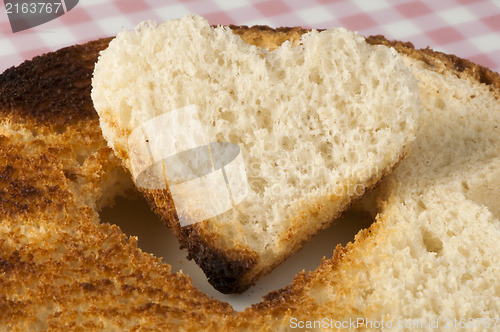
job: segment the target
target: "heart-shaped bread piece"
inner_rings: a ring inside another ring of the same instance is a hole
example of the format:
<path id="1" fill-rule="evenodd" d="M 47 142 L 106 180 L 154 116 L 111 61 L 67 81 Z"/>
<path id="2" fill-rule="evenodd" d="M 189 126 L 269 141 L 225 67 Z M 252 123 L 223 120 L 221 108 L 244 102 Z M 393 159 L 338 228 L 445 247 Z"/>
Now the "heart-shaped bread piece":
<path id="1" fill-rule="evenodd" d="M 100 55 L 94 71 L 92 98 L 99 116 L 103 134 L 155 211 L 177 235 L 182 246 L 204 271 L 213 286 L 223 292 L 241 292 L 284 260 L 318 232 L 329 225 L 356 199 L 393 169 L 405 154 L 416 130 L 419 108 L 416 80 L 404 65 L 396 51 L 384 46 L 369 46 L 361 36 L 343 29 L 306 32 L 295 46 L 286 41 L 274 51 L 260 49 L 246 43 L 227 27 L 212 27 L 200 16 L 186 16 L 157 25 L 152 22 L 144 22 L 133 31 L 122 31 Z M 194 165 L 190 156 L 196 156 L 212 164 L 211 171 L 190 172 Z M 184 182 L 170 176 L 177 170 L 191 170 Z M 214 155 L 218 147 L 225 147 L 229 141 L 234 153 L 220 153 L 220 161 Z M 203 210 L 186 223 L 185 214 L 199 209 Z M 211 159 L 203 159 L 203 150 Z"/>

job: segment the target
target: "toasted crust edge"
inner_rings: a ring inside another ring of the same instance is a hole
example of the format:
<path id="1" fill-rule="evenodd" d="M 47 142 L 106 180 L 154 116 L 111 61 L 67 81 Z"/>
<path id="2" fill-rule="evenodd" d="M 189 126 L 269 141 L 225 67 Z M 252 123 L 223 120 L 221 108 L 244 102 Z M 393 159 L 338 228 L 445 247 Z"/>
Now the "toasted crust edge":
<path id="1" fill-rule="evenodd" d="M 256 266 L 258 258 L 256 253 L 246 248 L 237 248 L 225 250 L 217 246 L 217 238 L 204 230 L 203 224 L 209 221 L 203 221 L 199 223 L 181 227 L 176 213 L 171 195 L 168 190 L 152 190 L 140 189 L 145 196 L 147 201 L 151 208 L 160 218 L 174 233 L 179 240 L 181 249 L 187 249 L 188 253 L 187 259 L 193 259 L 204 272 L 207 277 L 210 284 L 216 289 L 223 293 L 240 293 L 246 290 L 249 286 L 247 282 L 242 282 L 242 276 L 244 276 Z"/>

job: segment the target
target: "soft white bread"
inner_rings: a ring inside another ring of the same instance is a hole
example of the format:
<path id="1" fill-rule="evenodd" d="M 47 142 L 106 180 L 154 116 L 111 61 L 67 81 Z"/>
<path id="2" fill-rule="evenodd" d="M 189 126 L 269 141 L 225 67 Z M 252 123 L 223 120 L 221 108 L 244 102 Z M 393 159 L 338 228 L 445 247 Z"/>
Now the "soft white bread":
<path id="1" fill-rule="evenodd" d="M 355 241 L 344 248 L 338 247 L 332 259 L 324 261 L 316 271 L 298 276 L 291 286 L 269 295 L 267 300 L 242 314 L 240 318 L 240 327 L 268 330 L 289 330 L 292 317 L 304 323 L 325 318 L 342 323 L 349 320 L 358 322 L 354 326 L 362 330 L 376 330 L 382 321 L 391 322 L 394 330 L 436 330 L 436 319 L 439 329 L 486 331 L 498 329 L 500 313 L 500 208 L 499 184 L 500 166 L 500 76 L 470 62 L 428 50 L 415 51 L 411 44 L 389 43 L 380 36 L 369 41 L 393 45 L 404 57 L 405 62 L 419 81 L 419 92 L 423 110 L 416 139 L 408 156 L 383 184 L 378 192 L 380 204 L 376 222 L 367 230 L 360 231 Z"/>
<path id="2" fill-rule="evenodd" d="M 151 22 L 142 23 L 133 31 L 122 31 L 101 54 L 94 72 L 92 98 L 100 119 L 103 135 L 130 172 L 135 167 L 130 155 L 129 136 L 133 130 L 155 117 L 191 105 L 197 106 L 200 121 L 208 141 L 236 143 L 241 149 L 250 190 L 244 200 L 234 208 L 213 218 L 180 228 L 169 191 L 141 188 L 155 210 L 176 233 L 182 245 L 204 270 L 212 284 L 222 292 L 241 292 L 299 248 L 316 233 L 330 224 L 348 205 L 376 183 L 400 161 L 414 136 L 419 110 L 417 91 L 415 80 L 395 51 L 384 46 L 370 46 L 357 34 L 341 29 L 308 32 L 295 42 L 296 48 L 288 41 L 272 52 L 247 44 L 227 27 L 210 27 L 207 21 L 198 16 L 187 16 L 180 20 L 173 20 L 157 25 Z"/>

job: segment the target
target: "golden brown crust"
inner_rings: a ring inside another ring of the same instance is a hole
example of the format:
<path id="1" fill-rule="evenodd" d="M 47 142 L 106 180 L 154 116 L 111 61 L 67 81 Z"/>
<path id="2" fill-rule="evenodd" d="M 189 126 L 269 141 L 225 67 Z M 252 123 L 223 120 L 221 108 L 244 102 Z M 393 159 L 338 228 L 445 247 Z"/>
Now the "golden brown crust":
<path id="1" fill-rule="evenodd" d="M 271 28 L 267 26 L 260 25 L 248 27 L 249 26 L 240 26 L 230 25 L 230 27 L 234 33 L 238 35 L 246 42 L 261 48 L 273 50 L 286 41 L 290 41 L 294 46 L 299 40 L 302 35 L 310 30 L 299 27 L 289 27 Z"/>

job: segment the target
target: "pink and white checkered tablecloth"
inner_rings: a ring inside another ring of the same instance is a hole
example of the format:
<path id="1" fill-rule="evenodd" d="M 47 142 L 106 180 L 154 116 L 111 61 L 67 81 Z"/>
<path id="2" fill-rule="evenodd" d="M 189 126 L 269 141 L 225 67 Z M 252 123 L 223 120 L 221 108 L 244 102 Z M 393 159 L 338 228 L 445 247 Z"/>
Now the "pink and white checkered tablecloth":
<path id="1" fill-rule="evenodd" d="M 178 18 L 187 13 L 195 13 L 203 15 L 213 24 L 228 24 L 249 25 L 262 24 L 275 27 L 282 26 L 299 26 L 317 28 L 326 28 L 342 26 L 359 32 L 364 35 L 382 34 L 389 38 L 412 42 L 416 47 L 421 48 L 429 46 L 433 49 L 457 55 L 488 67 L 496 72 L 500 71 L 500 0 L 437 0 L 427 1 L 357 0 L 353 1 L 341 0 L 255 0 L 112 0 L 80 0 L 76 7 L 56 19 L 28 30 L 12 33 L 5 7 L 0 7 L 0 72 L 25 60 L 37 55 L 77 43 L 81 43 L 101 37 L 114 35 L 123 28 L 130 29 L 143 20 L 150 19 L 160 21 L 172 18 Z"/>

